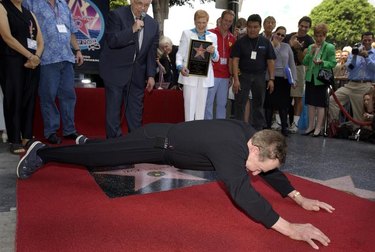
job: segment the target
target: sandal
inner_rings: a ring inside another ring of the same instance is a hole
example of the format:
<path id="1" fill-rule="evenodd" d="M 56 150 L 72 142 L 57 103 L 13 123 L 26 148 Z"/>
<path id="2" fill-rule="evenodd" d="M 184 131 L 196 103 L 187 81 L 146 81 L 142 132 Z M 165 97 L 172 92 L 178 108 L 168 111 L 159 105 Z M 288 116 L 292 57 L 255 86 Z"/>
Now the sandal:
<path id="1" fill-rule="evenodd" d="M 33 138 L 31 139 L 22 139 L 22 144 L 25 150 L 27 150 L 32 144 L 32 142 L 33 144 L 35 140 Z"/>
<path id="2" fill-rule="evenodd" d="M 12 154 L 19 155 L 25 153 L 26 151 L 22 144 L 10 144 L 10 151 Z"/>

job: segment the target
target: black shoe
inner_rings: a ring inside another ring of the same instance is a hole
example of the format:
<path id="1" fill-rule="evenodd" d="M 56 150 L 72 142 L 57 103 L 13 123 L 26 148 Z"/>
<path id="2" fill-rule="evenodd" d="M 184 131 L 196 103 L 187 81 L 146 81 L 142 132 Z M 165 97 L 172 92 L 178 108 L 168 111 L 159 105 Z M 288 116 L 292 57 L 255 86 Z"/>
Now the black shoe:
<path id="1" fill-rule="evenodd" d="M 76 144 L 78 145 L 85 144 L 88 139 L 87 137 L 83 135 L 79 135 L 75 140 Z"/>
<path id="2" fill-rule="evenodd" d="M 309 131 L 302 134 L 302 135 L 307 136 L 312 134 L 315 130 L 316 129 L 313 129 Z"/>
<path id="3" fill-rule="evenodd" d="M 50 135 L 47 139 L 50 144 L 61 144 L 62 141 L 61 138 L 56 135 L 56 133 L 54 133 Z"/>
<path id="4" fill-rule="evenodd" d="M 289 135 L 289 130 L 287 129 L 283 129 L 282 128 L 281 133 L 284 137 L 288 137 Z"/>
<path id="5" fill-rule="evenodd" d="M 65 136 L 64 137 L 64 138 L 69 139 L 75 140 L 81 135 L 77 133 L 73 133 Z"/>
<path id="6" fill-rule="evenodd" d="M 34 141 L 26 153 L 21 159 L 18 164 L 17 169 L 17 177 L 21 179 L 26 179 L 29 177 L 38 169 L 43 165 L 43 162 L 41 158 L 37 155 L 37 151 L 45 146 L 45 144 L 44 144 L 39 141 Z"/>

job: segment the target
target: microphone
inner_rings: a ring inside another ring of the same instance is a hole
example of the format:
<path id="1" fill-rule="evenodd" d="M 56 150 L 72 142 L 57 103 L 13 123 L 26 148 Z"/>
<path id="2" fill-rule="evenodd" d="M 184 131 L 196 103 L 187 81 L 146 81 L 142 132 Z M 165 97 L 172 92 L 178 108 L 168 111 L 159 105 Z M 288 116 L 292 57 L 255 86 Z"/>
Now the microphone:
<path id="1" fill-rule="evenodd" d="M 146 13 L 144 12 L 142 12 L 140 17 L 141 18 L 139 19 L 143 21 L 146 16 Z"/>
<path id="2" fill-rule="evenodd" d="M 141 16 L 138 18 L 136 19 L 143 21 L 144 21 L 145 16 L 146 18 L 146 13 L 145 12 L 141 12 Z M 142 30 L 144 26 L 144 23 L 139 30 L 138 31 Z"/>

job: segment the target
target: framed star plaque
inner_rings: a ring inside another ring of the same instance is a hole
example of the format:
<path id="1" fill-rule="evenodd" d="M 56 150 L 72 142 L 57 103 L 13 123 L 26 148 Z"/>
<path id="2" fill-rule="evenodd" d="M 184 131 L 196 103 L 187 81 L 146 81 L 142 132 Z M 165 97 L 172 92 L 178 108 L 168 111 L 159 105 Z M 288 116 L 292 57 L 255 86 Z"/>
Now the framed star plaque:
<path id="1" fill-rule="evenodd" d="M 192 39 L 190 43 L 189 54 L 188 63 L 187 67 L 189 70 L 189 75 L 207 76 L 208 73 L 209 63 L 211 59 L 210 57 L 210 53 L 206 51 L 207 47 L 213 44 L 212 43 L 212 42 L 201 40 L 196 40 Z"/>

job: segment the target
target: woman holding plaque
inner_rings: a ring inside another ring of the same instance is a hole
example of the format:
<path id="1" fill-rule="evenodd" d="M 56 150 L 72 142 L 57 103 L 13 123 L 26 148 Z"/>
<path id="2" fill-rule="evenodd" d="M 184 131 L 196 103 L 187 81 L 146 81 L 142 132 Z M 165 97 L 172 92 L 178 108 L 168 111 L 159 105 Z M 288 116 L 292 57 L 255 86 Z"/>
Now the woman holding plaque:
<path id="1" fill-rule="evenodd" d="M 179 81 L 183 86 L 185 121 L 200 120 L 204 119 L 205 108 L 208 88 L 214 86 L 214 74 L 212 65 L 212 61 L 218 62 L 219 58 L 219 54 L 217 50 L 217 38 L 215 34 L 207 30 L 207 25 L 209 20 L 209 16 L 207 12 L 203 10 L 196 11 L 194 16 L 195 28 L 188 30 L 184 30 L 181 37 L 178 51 L 176 57 L 176 62 L 177 68 L 180 72 Z"/>

